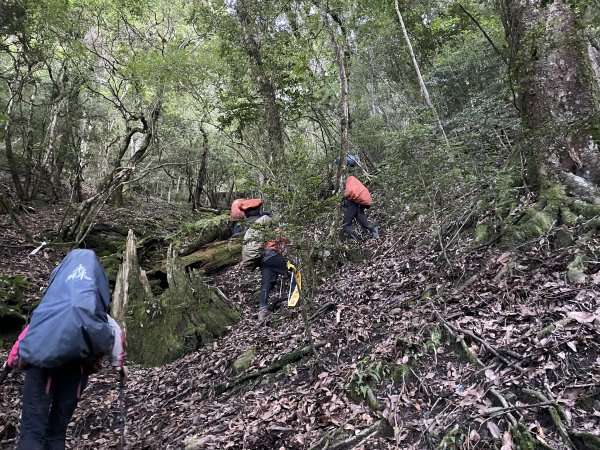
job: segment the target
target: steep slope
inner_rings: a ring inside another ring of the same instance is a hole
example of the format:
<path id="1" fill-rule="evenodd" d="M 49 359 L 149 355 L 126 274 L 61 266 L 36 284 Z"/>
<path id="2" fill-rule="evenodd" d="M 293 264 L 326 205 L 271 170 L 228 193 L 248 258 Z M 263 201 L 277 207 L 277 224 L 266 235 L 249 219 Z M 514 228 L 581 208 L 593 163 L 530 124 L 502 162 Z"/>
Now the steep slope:
<path id="1" fill-rule="evenodd" d="M 347 263 L 322 284 L 308 315 L 314 352 L 299 308 L 279 307 L 266 326 L 257 326 L 253 292 L 259 288 L 258 273 L 250 274 L 237 267 L 209 280 L 242 311 L 244 319 L 226 336 L 209 347 L 165 367 L 132 371 L 126 390 L 127 425 L 126 436 L 128 448 L 249 449 L 297 448 L 323 449 L 360 448 L 376 449 L 399 448 L 598 448 L 600 429 L 600 315 L 597 262 L 580 285 L 566 284 L 565 275 L 573 250 L 552 251 L 545 236 L 525 252 L 507 252 L 497 248 L 469 249 L 466 242 L 447 262 L 433 246 L 422 246 L 426 234 L 415 229 L 401 235 L 386 229 L 383 239 L 366 243 L 368 258 L 358 263 Z M 92 379 L 69 430 L 72 448 L 119 448 L 119 387 L 113 375 L 105 372 Z M 11 444 L 10 429 L 18 421 L 20 375 L 2 387 L 0 436 L 4 436 L 3 448 Z M 249 348 L 254 355 L 248 368 L 238 373 L 232 363 Z M 595 238 L 587 240 L 588 255 L 600 252 L 600 241 Z"/>

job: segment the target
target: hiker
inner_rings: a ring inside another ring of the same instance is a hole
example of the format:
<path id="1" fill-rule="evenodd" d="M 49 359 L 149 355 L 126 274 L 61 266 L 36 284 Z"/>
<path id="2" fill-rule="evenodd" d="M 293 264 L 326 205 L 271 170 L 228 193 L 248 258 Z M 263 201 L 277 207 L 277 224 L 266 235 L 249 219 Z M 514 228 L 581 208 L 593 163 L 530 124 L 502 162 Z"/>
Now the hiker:
<path id="1" fill-rule="evenodd" d="M 119 326 L 107 313 L 110 300 L 108 280 L 100 262 L 93 251 L 78 249 L 69 253 L 51 275 L 48 287 L 40 304 L 33 312 L 30 323 L 21 333 L 12 348 L 8 358 L 4 365 L 5 370 L 17 368 L 26 370 L 23 392 L 20 434 L 17 450 L 61 450 L 65 448 L 66 431 L 81 394 L 86 386 L 89 374 L 96 372 L 101 368 L 103 355 L 111 354 L 111 365 L 121 376 L 125 375 L 123 343 L 123 335 Z"/>
<path id="2" fill-rule="evenodd" d="M 285 255 L 286 249 L 287 239 L 281 235 L 282 228 L 280 227 L 275 230 L 275 235 L 273 239 L 266 242 L 263 248 L 259 267 L 261 271 L 261 286 L 259 308 L 258 318 L 259 322 L 263 322 L 267 315 L 267 307 L 269 294 L 271 290 L 276 284 L 280 275 L 285 276 L 288 272 L 288 261 Z"/>
<path id="3" fill-rule="evenodd" d="M 258 216 L 253 214 L 255 226 L 250 228 L 245 232 L 242 251 L 242 265 L 252 271 L 259 267 L 261 272 L 261 285 L 258 321 L 263 322 L 267 314 L 267 307 L 269 294 L 272 288 L 277 282 L 279 275 L 284 275 L 288 273 L 288 262 L 285 256 L 286 240 L 281 234 L 281 227 L 276 229 L 274 238 L 269 240 L 264 239 L 267 232 L 265 228 L 271 224 L 272 220 L 271 216 L 267 215 Z"/>
<path id="4" fill-rule="evenodd" d="M 354 176 L 349 176 L 346 181 L 346 185 L 342 205 L 344 207 L 343 222 L 343 231 L 356 241 L 360 240 L 352 226 L 355 219 L 361 227 L 369 230 L 374 238 L 379 238 L 379 232 L 377 227 L 368 221 L 365 209 L 371 207 L 371 196 L 367 188 Z"/>

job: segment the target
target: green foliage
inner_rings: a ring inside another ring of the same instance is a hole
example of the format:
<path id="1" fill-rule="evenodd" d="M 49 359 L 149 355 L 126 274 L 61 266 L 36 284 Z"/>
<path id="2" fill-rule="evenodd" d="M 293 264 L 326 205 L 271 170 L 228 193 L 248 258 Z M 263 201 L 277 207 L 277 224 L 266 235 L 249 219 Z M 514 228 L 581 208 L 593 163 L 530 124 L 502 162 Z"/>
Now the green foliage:
<path id="1" fill-rule="evenodd" d="M 352 375 L 350 382 L 350 391 L 362 398 L 366 398 L 367 394 L 371 388 L 380 384 L 385 378 L 389 377 L 391 373 L 389 367 L 381 361 L 374 361 L 367 357 L 359 362 L 355 370 Z"/>
<path id="2" fill-rule="evenodd" d="M 21 275 L 0 274 L 0 302 L 7 304 L 19 304 L 23 298 L 23 296 L 29 287 L 30 282 L 28 278 Z"/>

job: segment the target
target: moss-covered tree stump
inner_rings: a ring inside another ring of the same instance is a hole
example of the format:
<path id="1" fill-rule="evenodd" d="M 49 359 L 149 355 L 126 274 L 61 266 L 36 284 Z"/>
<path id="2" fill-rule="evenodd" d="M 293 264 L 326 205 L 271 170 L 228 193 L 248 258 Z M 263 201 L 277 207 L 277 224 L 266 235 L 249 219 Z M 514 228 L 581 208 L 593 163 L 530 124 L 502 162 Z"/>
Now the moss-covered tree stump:
<path id="1" fill-rule="evenodd" d="M 175 257 L 173 249 L 169 249 L 166 267 L 167 288 L 160 296 L 153 296 L 145 273 L 138 264 L 134 235 L 130 231 L 113 298 L 112 313 L 116 320 L 125 326 L 127 335 L 128 356 L 135 362 L 147 366 L 153 366 L 167 363 L 195 350 L 225 333 L 229 327 L 239 319 L 239 313 L 207 285 L 198 272 L 187 272 L 179 259 Z"/>

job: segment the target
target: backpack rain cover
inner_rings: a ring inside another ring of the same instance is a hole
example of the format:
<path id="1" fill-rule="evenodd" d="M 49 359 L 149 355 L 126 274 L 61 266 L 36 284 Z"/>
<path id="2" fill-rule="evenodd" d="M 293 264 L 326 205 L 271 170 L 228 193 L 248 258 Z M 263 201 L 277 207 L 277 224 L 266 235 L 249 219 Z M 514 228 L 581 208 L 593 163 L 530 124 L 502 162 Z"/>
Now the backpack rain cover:
<path id="1" fill-rule="evenodd" d="M 100 261 L 92 250 L 77 249 L 70 252 L 54 270 L 51 275 L 48 287 L 39 305 L 33 312 L 28 331 L 19 346 L 19 355 L 32 365 L 44 368 L 56 368 L 70 361 L 91 359 L 110 352 L 115 340 L 107 316 L 110 300 L 109 282 Z"/>
<path id="2" fill-rule="evenodd" d="M 346 198 L 362 206 L 366 207 L 370 206 L 372 202 L 371 195 L 369 191 L 356 177 L 352 176 L 348 176 L 346 182 L 344 194 Z"/>

